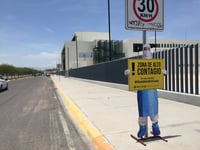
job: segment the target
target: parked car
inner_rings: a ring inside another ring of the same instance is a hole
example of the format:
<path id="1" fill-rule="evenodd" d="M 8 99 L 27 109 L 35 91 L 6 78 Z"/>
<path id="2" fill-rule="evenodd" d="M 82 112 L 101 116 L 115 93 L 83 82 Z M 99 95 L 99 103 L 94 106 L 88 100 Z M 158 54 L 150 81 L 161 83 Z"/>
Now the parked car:
<path id="1" fill-rule="evenodd" d="M 4 90 L 8 90 L 8 82 L 3 79 L 0 78 L 0 91 Z"/>
<path id="2" fill-rule="evenodd" d="M 0 79 L 6 80 L 7 82 L 8 78 L 7 76 L 6 76 L 0 75 Z"/>
<path id="3" fill-rule="evenodd" d="M 50 77 L 51 76 L 48 72 L 46 75 L 46 77 Z"/>

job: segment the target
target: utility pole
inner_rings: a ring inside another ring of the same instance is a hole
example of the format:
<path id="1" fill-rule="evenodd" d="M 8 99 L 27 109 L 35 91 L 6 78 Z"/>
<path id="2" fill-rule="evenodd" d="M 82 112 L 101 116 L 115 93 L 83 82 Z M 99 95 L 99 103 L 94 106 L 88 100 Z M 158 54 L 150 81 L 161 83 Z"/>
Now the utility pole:
<path id="1" fill-rule="evenodd" d="M 110 0 L 108 0 L 108 24 L 109 38 L 109 58 L 110 62 L 112 60 L 111 51 L 112 53 L 111 48 L 111 37 L 110 24 Z"/>
<path id="2" fill-rule="evenodd" d="M 77 69 L 78 67 L 78 42 L 77 35 L 75 35 L 76 47 L 76 57 Z"/>

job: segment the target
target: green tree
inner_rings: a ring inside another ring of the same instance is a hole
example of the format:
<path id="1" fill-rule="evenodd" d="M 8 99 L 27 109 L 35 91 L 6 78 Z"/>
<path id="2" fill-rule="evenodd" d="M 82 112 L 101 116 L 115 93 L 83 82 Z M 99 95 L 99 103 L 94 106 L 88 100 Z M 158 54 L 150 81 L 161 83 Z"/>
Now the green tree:
<path id="1" fill-rule="evenodd" d="M 1 65 L 0 66 L 0 74 L 5 75 L 26 75 L 30 74 L 28 75 L 32 74 L 32 75 L 37 73 L 41 73 L 43 71 L 39 71 L 35 69 L 29 68 L 24 67 L 24 68 L 19 67 L 15 67 L 11 65 L 7 64 L 3 64 Z"/>

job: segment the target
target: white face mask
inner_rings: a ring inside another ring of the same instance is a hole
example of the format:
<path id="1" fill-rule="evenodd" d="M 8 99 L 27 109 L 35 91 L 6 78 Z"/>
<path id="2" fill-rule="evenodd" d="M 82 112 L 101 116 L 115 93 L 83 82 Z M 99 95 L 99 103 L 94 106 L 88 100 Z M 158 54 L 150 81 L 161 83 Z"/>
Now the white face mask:
<path id="1" fill-rule="evenodd" d="M 151 54 L 150 50 L 143 50 L 143 58 L 150 59 L 152 58 L 152 52 Z"/>

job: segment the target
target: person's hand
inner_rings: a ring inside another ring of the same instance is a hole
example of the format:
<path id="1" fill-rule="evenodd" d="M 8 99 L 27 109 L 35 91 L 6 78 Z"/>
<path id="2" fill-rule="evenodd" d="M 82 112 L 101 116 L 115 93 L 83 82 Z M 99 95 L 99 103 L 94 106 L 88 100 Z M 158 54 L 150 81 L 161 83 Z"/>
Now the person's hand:
<path id="1" fill-rule="evenodd" d="M 167 70 L 163 69 L 162 68 L 162 73 L 165 75 L 167 75 Z"/>
<path id="2" fill-rule="evenodd" d="M 130 71 L 130 69 L 126 69 L 124 72 L 124 75 L 127 76 L 129 75 Z"/>

